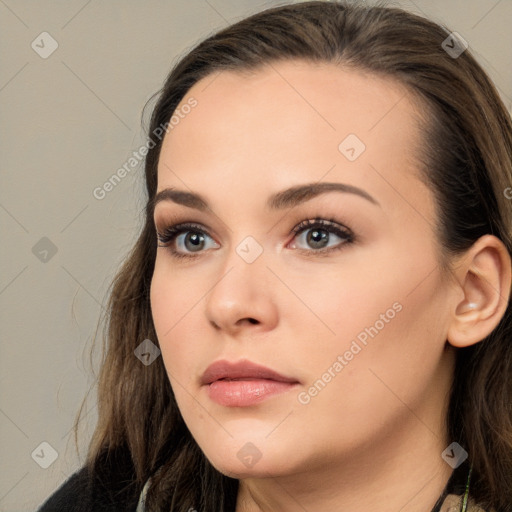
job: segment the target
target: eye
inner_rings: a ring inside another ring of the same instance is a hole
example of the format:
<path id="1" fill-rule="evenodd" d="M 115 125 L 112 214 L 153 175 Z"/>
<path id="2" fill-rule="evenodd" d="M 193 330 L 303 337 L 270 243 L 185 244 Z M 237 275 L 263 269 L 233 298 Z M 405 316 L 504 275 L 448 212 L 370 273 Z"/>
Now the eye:
<path id="1" fill-rule="evenodd" d="M 351 230 L 333 220 L 328 220 L 320 218 L 302 221 L 291 231 L 296 235 L 294 241 L 290 244 L 290 248 L 320 254 L 324 254 L 334 250 L 342 249 L 346 245 L 354 242 L 355 238 Z M 166 247 L 174 258 L 193 258 L 200 255 L 205 249 L 219 248 L 219 246 L 200 224 L 190 223 L 185 223 L 168 226 L 161 232 L 157 231 L 158 247 Z"/>
<path id="2" fill-rule="evenodd" d="M 167 247 L 172 255 L 177 258 L 190 257 L 195 257 L 196 253 L 200 253 L 203 249 L 208 248 L 206 242 L 208 240 L 212 241 L 213 248 L 218 248 L 219 246 L 205 231 L 199 224 L 187 223 L 167 227 L 161 232 L 157 232 L 157 237 L 160 247 Z"/>
<path id="3" fill-rule="evenodd" d="M 354 243 L 354 236 L 351 230 L 331 219 L 331 220 L 316 218 L 317 219 L 307 220 L 302 222 L 291 231 L 296 235 L 300 232 L 300 235 L 295 237 L 295 241 L 291 243 L 291 248 L 297 248 L 297 241 L 298 239 L 299 249 L 308 251 L 319 252 L 328 252 L 340 249 L 347 244 Z M 330 244 L 332 240 L 333 244 Z"/>

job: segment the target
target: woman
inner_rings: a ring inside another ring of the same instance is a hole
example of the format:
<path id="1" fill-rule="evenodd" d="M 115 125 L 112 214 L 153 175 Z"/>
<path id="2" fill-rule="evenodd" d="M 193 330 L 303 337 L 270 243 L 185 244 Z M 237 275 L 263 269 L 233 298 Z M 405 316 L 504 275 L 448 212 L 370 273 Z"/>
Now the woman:
<path id="1" fill-rule="evenodd" d="M 512 213 L 509 190 L 512 183 L 512 122 L 492 83 L 459 38 L 429 21 L 396 8 L 351 6 L 340 3 L 308 2 L 270 9 L 232 25 L 202 42 L 178 63 L 168 77 L 152 115 L 146 162 L 147 207 L 145 225 L 133 250 L 114 282 L 109 304 L 107 351 L 99 382 L 99 418 L 86 466 L 51 497 L 42 510 L 305 511 L 512 511 L 512 330 L 510 305 L 512 236 Z"/>

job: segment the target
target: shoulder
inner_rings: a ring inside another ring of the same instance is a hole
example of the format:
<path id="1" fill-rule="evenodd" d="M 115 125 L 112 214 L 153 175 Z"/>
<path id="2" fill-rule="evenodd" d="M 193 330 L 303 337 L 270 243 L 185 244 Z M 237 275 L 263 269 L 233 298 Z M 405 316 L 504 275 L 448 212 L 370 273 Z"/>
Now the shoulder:
<path id="1" fill-rule="evenodd" d="M 120 511 L 127 512 L 136 511 L 139 495 L 128 486 L 121 490 L 111 485 L 103 479 L 93 476 L 83 467 L 62 484 L 40 507 L 37 512 L 116 512 Z"/>

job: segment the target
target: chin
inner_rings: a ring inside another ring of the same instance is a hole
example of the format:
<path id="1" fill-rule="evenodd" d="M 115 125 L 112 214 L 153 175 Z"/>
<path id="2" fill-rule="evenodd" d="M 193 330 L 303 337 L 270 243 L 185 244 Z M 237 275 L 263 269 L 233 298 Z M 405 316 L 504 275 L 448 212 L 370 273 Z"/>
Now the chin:
<path id="1" fill-rule="evenodd" d="M 273 461 L 265 460 L 261 459 L 251 467 L 247 467 L 237 459 L 231 461 L 224 458 L 214 458 L 213 460 L 209 459 L 211 464 L 221 473 L 226 476 L 239 480 L 249 478 L 266 478 L 279 476 L 285 474 L 285 472 L 281 462 L 277 460 Z"/>
<path id="2" fill-rule="evenodd" d="M 229 477 L 239 479 L 254 477 L 259 478 L 282 475 L 292 471 L 294 465 L 300 462 L 294 459 L 298 454 L 293 445 L 278 441 L 274 442 L 261 436 L 261 432 L 255 436 L 247 435 L 235 436 L 224 442 L 212 442 L 211 438 L 204 444 L 200 444 L 201 449 L 211 464 L 221 473 Z"/>

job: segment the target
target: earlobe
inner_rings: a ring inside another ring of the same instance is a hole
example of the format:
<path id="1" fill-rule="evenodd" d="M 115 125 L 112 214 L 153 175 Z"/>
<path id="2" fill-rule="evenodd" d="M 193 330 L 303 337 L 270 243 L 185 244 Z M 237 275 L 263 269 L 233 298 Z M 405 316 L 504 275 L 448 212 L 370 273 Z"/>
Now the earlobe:
<path id="1" fill-rule="evenodd" d="M 510 255 L 501 240 L 491 235 L 485 235 L 474 243 L 464 256 L 454 272 L 457 276 L 456 282 L 463 294 L 463 299 L 458 298 L 454 303 L 453 314 L 447 335 L 447 341 L 452 345 L 459 348 L 470 346 L 486 338 L 496 327 L 505 313 L 510 296 L 512 275 Z"/>

